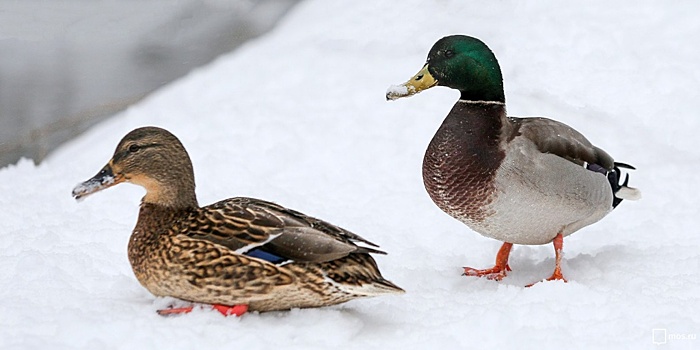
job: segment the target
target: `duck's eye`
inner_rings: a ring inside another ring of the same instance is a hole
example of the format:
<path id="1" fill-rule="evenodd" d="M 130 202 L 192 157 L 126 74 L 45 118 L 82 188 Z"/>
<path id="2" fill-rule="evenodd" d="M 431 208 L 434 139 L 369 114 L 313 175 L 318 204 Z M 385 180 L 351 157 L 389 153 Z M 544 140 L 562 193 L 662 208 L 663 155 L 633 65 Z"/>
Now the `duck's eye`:
<path id="1" fill-rule="evenodd" d="M 129 146 L 128 149 L 129 152 L 134 153 L 140 150 L 140 146 L 136 144 L 133 144 Z"/>
<path id="2" fill-rule="evenodd" d="M 454 56 L 454 52 L 451 50 L 447 50 L 444 52 L 444 56 L 447 58 L 450 58 Z"/>

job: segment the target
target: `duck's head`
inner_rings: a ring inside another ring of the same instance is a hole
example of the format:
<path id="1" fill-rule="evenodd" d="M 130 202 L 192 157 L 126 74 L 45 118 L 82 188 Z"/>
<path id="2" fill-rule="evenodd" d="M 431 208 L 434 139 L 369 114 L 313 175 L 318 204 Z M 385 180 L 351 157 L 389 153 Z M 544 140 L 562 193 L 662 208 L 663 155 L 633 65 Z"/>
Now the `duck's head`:
<path id="1" fill-rule="evenodd" d="M 80 199 L 91 194 L 123 182 L 129 182 L 144 187 L 147 192 L 142 202 L 175 208 L 197 207 L 195 191 L 194 175 L 191 161 L 187 152 L 179 140 L 172 134 L 166 130 L 155 127 L 142 127 L 129 132 L 119 143 L 111 159 L 94 177 L 76 186 L 72 193 L 76 199 Z"/>
<path id="2" fill-rule="evenodd" d="M 436 42 L 429 52 L 426 63 L 421 70 L 408 81 L 398 86 L 391 86 L 387 91 L 386 96 L 387 100 L 392 100 L 413 95 L 434 86 L 444 86 L 459 90 L 463 100 L 505 102 L 501 71 L 495 56 L 491 50 L 479 39 L 463 35 L 453 35 L 444 37 Z"/>

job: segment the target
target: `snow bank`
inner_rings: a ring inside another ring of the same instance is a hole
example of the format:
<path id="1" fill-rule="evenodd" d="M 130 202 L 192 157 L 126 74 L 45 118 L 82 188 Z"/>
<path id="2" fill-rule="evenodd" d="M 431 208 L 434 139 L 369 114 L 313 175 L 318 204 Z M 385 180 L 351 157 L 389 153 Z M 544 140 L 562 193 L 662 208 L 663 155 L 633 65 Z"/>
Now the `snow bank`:
<path id="1" fill-rule="evenodd" d="M 670 348 L 698 348 L 698 341 L 669 336 L 700 334 L 700 237 L 697 233 L 699 208 L 697 176 L 700 153 L 697 146 L 700 73 L 696 40 L 700 38 L 699 5 L 693 3 L 611 2 L 421 1 L 380 1 L 361 5 L 356 2 L 310 0 L 300 5 L 271 33 L 162 90 L 61 149 L 38 167 L 27 161 L 0 170 L 0 262 L 0 348 L 207 348 L 212 347 L 309 349 L 542 348 L 652 348 L 652 329 L 665 329 Z M 167 128 L 182 140 L 194 162 L 200 204 L 234 196 L 252 196 L 270 200 L 331 221 L 379 243 L 390 255 L 376 257 L 385 276 L 407 290 L 406 295 L 360 300 L 329 308 L 247 315 L 241 318 L 224 318 L 216 312 L 196 311 L 184 317 L 161 318 L 154 311 L 169 301 L 154 298 L 136 282 L 126 257 L 126 246 L 143 190 L 131 185 L 116 186 L 76 204 L 69 193 L 75 184 L 89 178 L 107 162 L 120 138 L 132 128 L 152 124 Z M 428 142 L 459 94 L 439 87 L 412 98 L 386 103 L 386 87 L 406 80 L 422 66 L 429 47 L 441 36 L 459 32 L 479 37 L 493 48 L 503 67 L 509 112 L 515 115 L 546 115 L 572 125 L 619 160 L 637 166 L 630 183 L 644 192 L 641 202 L 625 202 L 604 220 L 565 239 L 563 270 L 570 283 L 542 283 L 526 289 L 521 286 L 550 275 L 555 258 L 551 246 L 516 246 L 511 257 L 512 274 L 501 283 L 460 276 L 462 266 L 486 267 L 492 263 L 500 243 L 479 236 L 435 207 L 423 189 L 420 166 Z"/>

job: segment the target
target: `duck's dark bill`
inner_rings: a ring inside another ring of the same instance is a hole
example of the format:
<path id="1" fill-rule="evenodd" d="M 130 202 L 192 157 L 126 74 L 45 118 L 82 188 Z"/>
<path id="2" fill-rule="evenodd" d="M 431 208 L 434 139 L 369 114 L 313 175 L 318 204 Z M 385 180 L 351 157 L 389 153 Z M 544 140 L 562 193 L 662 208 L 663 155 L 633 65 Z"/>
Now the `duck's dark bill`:
<path id="1" fill-rule="evenodd" d="M 72 194 L 75 199 L 79 200 L 91 194 L 112 186 L 117 184 L 123 181 L 123 177 L 114 175 L 110 165 L 106 165 L 99 173 L 92 178 L 78 185 L 73 189 Z"/>
<path id="2" fill-rule="evenodd" d="M 410 96 L 437 85 L 437 82 L 428 70 L 428 65 L 426 64 L 419 72 L 406 82 L 400 85 L 393 85 L 388 88 L 386 94 L 386 100 L 395 100 L 402 97 Z"/>

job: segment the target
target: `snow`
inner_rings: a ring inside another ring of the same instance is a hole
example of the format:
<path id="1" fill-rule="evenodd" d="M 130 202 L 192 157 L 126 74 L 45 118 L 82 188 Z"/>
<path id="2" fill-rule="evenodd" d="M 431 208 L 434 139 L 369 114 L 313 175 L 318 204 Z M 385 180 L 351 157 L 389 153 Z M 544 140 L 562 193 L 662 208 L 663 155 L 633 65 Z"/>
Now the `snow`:
<path id="1" fill-rule="evenodd" d="M 72 190 L 72 195 L 76 200 L 81 201 L 87 196 L 93 193 L 110 186 L 115 183 L 115 178 L 110 175 L 100 176 L 99 180 L 94 178 L 79 184 Z"/>
<path id="2" fill-rule="evenodd" d="M 696 19 L 700 5 L 689 1 L 670 4 L 650 1 L 620 2 L 420 1 L 416 0 L 371 2 L 308 0 L 294 9 L 273 32 L 170 85 L 60 149 L 38 167 L 26 160 L 0 170 L 0 262 L 0 349 L 152 348 L 339 349 L 573 348 L 656 348 L 653 341 L 667 341 L 657 348 L 688 349 L 700 347 L 700 253 L 698 181 L 700 154 L 696 133 L 700 126 L 698 88 L 700 22 Z M 143 125 L 160 125 L 177 135 L 189 151 L 194 164 L 199 200 L 203 205 L 231 196 L 249 196 L 271 200 L 349 229 L 381 245 L 390 255 L 376 257 L 384 276 L 408 291 L 404 295 L 362 299 L 333 307 L 223 318 L 218 312 L 196 310 L 187 316 L 164 318 L 154 312 L 173 300 L 155 298 L 136 282 L 126 256 L 126 246 L 144 190 L 132 185 L 117 185 L 78 203 L 69 194 L 74 185 L 91 177 L 107 162 L 120 138 L 129 131 Z M 421 174 L 422 155 L 436 129 L 460 94 L 440 87 L 394 102 L 385 102 L 386 86 L 406 81 L 422 66 L 430 46 L 440 37 L 455 33 L 469 34 L 484 40 L 495 51 L 503 70 L 509 112 L 514 115 L 545 115 L 573 126 L 620 161 L 635 165 L 629 184 L 644 192 L 641 202 L 624 202 L 602 221 L 565 238 L 563 271 L 570 283 L 552 282 L 523 286 L 551 275 L 555 258 L 551 246 L 515 246 L 509 262 L 514 271 L 501 282 L 460 276 L 462 266 L 487 267 L 492 264 L 500 243 L 480 236 L 436 208 L 423 189 Z"/>
<path id="3" fill-rule="evenodd" d="M 401 97 L 407 96 L 409 93 L 409 89 L 407 86 L 401 85 L 391 85 L 387 90 L 385 95 L 386 95 L 387 100 L 395 100 Z M 411 87 L 413 91 L 411 92 L 415 93 L 415 88 Z"/>

